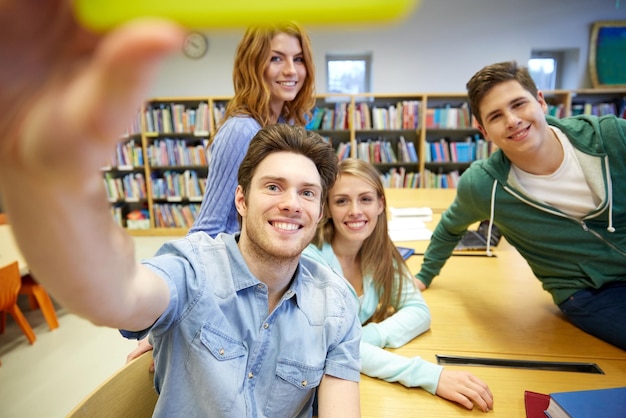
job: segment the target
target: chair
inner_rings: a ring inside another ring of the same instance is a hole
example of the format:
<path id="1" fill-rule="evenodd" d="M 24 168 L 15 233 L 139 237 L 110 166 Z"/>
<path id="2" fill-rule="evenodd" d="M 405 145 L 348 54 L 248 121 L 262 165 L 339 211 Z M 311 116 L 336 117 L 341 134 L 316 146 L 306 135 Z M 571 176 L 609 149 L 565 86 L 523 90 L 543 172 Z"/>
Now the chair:
<path id="1" fill-rule="evenodd" d="M 21 278 L 17 261 L 0 268 L 0 333 L 3 333 L 6 325 L 6 313 L 11 314 L 27 338 L 31 345 L 36 341 L 36 337 L 30 325 L 17 304 L 18 293 L 21 285 Z"/>
<path id="2" fill-rule="evenodd" d="M 58 320 L 54 306 L 45 288 L 37 283 L 30 274 L 22 276 L 19 294 L 23 294 L 28 296 L 29 304 L 31 309 L 35 309 L 40 308 L 45 319 L 50 329 L 53 330 L 59 327 Z M 8 224 L 8 219 L 5 213 L 0 213 L 0 225 Z"/>
<path id="3" fill-rule="evenodd" d="M 84 399 L 68 414 L 66 418 L 89 418 L 93 417 L 106 418 L 131 417 L 136 418 L 151 417 L 153 413 L 158 397 L 153 385 L 153 373 L 149 372 L 149 367 L 152 360 L 152 353 L 148 352 L 128 363 L 109 378 Z"/>
<path id="4" fill-rule="evenodd" d="M 23 294 L 28 296 L 29 304 L 31 309 L 35 309 L 40 308 L 45 319 L 50 329 L 53 330 L 59 327 L 59 323 L 54 306 L 45 288 L 37 283 L 29 273 L 28 275 L 22 276 L 19 294 Z"/>

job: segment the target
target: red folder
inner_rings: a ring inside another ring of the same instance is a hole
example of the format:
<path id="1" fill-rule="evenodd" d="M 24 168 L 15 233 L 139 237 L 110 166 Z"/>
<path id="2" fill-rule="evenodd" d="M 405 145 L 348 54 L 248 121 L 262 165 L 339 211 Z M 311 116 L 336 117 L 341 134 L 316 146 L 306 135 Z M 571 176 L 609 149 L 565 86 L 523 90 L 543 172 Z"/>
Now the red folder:
<path id="1" fill-rule="evenodd" d="M 548 394 L 544 394 L 530 391 L 524 391 L 524 401 L 526 412 L 526 418 L 547 418 L 544 412 L 548 407 L 550 401 L 550 397 Z"/>

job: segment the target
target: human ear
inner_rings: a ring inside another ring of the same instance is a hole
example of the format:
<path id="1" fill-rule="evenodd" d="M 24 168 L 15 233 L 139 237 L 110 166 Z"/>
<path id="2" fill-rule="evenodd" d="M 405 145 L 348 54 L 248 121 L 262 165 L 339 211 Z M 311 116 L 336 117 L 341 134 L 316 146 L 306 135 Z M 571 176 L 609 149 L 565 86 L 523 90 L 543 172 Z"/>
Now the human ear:
<path id="1" fill-rule="evenodd" d="M 543 92 L 540 90 L 538 90 L 537 95 L 537 100 L 540 104 L 545 115 L 548 111 L 548 105 L 545 99 Z"/>
<path id="2" fill-rule="evenodd" d="M 383 211 L 385 208 L 385 198 L 384 196 L 380 196 L 378 202 L 379 207 L 378 210 L 377 215 L 380 215 Z"/>
<path id="3" fill-rule="evenodd" d="M 487 132 L 481 124 L 476 123 L 476 127 L 479 131 L 485 140 L 490 140 L 489 136 L 488 136 Z"/>
<path id="4" fill-rule="evenodd" d="M 245 194 L 241 185 L 238 185 L 235 193 L 235 197 L 234 199 L 236 208 L 240 216 L 245 217 L 247 211 Z"/>

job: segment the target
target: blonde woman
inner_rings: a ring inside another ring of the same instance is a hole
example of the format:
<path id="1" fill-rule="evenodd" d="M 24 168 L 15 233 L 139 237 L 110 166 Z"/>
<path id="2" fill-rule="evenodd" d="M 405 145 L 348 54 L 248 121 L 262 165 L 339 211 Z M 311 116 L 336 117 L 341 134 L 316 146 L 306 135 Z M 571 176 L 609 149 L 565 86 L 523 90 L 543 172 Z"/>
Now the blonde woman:
<path id="1" fill-rule="evenodd" d="M 493 396 L 486 384 L 471 374 L 466 372 L 448 370 L 417 357 L 410 359 L 383 349 L 401 347 L 430 328 L 430 312 L 419 290 L 414 284 L 411 272 L 388 235 L 385 194 L 378 172 L 371 164 L 357 159 L 346 159 L 339 163 L 338 178 L 328 195 L 324 219 L 320 223 L 316 237 L 303 254 L 329 266 L 350 283 L 353 297 L 360 303 L 359 317 L 363 330 L 361 345 L 361 373 L 391 382 L 399 382 L 408 387 L 421 387 L 431 393 L 471 409 L 475 406 L 486 412 L 493 408 Z"/>

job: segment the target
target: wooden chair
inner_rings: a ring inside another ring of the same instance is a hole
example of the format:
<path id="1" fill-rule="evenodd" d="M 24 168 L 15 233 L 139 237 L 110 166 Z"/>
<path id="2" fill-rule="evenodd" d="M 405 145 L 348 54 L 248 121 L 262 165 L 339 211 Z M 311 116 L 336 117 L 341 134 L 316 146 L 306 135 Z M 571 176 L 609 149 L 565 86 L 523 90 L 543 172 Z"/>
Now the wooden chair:
<path id="1" fill-rule="evenodd" d="M 18 294 L 23 294 L 28 296 L 29 304 L 31 309 L 40 309 L 51 331 L 59 327 L 59 323 L 53 303 L 44 287 L 37 283 L 30 274 L 21 277 L 21 286 Z"/>
<path id="2" fill-rule="evenodd" d="M 66 418 L 89 418 L 93 417 L 106 418 L 129 417 L 138 418 L 151 417 L 153 413 L 158 397 L 153 385 L 153 373 L 148 371 L 152 358 L 152 352 L 148 352 L 128 363 L 109 378 L 84 399 L 68 414 Z"/>
<path id="3" fill-rule="evenodd" d="M 17 261 L 0 268 L 0 333 L 3 333 L 6 325 L 6 313 L 11 314 L 27 338 L 31 345 L 36 341 L 36 337 L 30 325 L 17 304 L 18 293 L 21 285 L 21 278 Z"/>
<path id="4" fill-rule="evenodd" d="M 58 320 L 54 306 L 45 288 L 35 281 L 30 274 L 22 276 L 19 294 L 27 295 L 31 309 L 41 309 L 43 315 L 50 329 L 53 330 L 59 327 Z M 0 225 L 7 224 L 9 223 L 6 214 L 0 212 Z"/>

